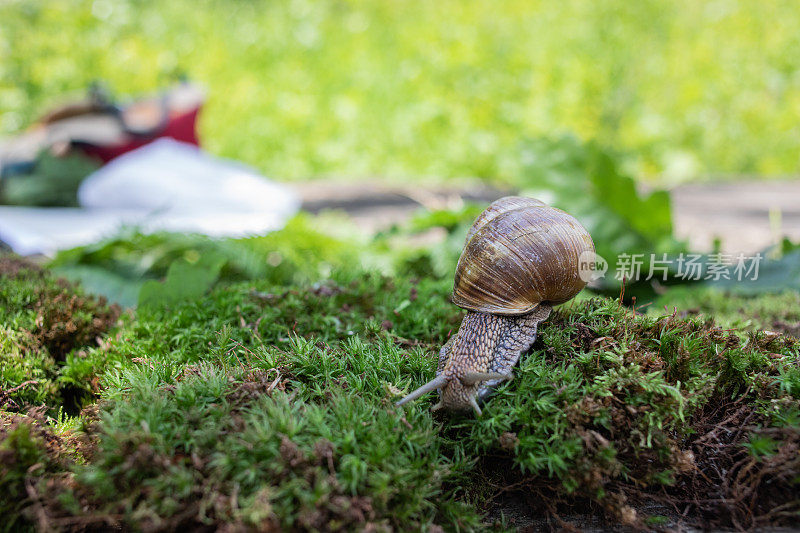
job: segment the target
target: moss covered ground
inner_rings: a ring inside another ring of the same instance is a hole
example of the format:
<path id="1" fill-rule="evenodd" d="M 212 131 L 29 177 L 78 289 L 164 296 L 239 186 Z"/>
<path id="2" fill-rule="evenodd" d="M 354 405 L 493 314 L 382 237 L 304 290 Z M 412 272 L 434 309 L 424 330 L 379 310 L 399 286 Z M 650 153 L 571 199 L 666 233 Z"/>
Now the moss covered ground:
<path id="1" fill-rule="evenodd" d="M 800 364 L 797 339 L 756 321 L 733 324 L 737 310 L 759 309 L 758 299 L 725 307 L 722 328 L 696 303 L 691 308 L 639 314 L 609 298 L 586 298 L 560 307 L 543 327 L 541 335 L 517 369 L 515 378 L 489 398 L 481 418 L 430 413 L 433 394 L 399 409 L 392 402 L 433 377 L 437 349 L 458 326 L 463 312 L 449 303 L 449 279 L 388 276 L 352 268 L 336 268 L 317 279 L 276 282 L 269 279 L 221 284 L 202 297 L 147 307 L 126 314 L 20 260 L 5 257 L 0 290 L 2 319 L 0 453 L 3 529 L 97 530 L 112 527 L 150 531 L 205 527 L 227 530 L 507 530 L 533 523 L 562 527 L 576 511 L 600 517 L 608 523 L 658 530 L 678 524 L 745 529 L 764 525 L 797 524 L 800 519 Z M 790 296 L 782 296 L 786 307 L 798 311 Z"/>

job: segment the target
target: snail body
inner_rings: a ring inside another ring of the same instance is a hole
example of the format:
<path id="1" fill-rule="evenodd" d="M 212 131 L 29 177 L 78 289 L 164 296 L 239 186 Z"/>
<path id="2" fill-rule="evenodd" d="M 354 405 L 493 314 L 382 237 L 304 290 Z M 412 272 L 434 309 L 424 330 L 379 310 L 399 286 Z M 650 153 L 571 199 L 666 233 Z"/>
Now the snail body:
<path id="1" fill-rule="evenodd" d="M 465 245 L 457 265 L 452 299 L 453 303 L 467 311 L 459 329 L 442 347 L 435 379 L 411 393 L 396 403 L 401 405 L 435 389 L 439 389 L 440 401 L 433 409 L 465 410 L 472 409 L 480 416 L 481 411 L 478 404 L 499 382 L 512 379 L 512 370 L 521 356 L 535 341 L 539 323 L 548 317 L 553 305 L 565 302 L 575 296 L 587 283 L 581 279 L 579 268 L 580 255 L 595 250 L 590 234 L 573 216 L 534 199 L 521 197 L 506 197 L 492 203 L 476 220 L 468 232 Z"/>

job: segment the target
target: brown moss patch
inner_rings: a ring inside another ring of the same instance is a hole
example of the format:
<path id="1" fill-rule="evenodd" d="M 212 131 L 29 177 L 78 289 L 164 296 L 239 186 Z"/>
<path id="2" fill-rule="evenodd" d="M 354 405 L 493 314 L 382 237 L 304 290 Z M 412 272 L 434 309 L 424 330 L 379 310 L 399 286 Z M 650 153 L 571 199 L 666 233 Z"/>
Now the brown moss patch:
<path id="1" fill-rule="evenodd" d="M 2 524 L 10 530 L 23 528 L 25 520 L 36 525 L 42 530 L 52 530 L 51 525 L 47 519 L 46 503 L 41 496 L 45 486 L 57 477 L 62 477 L 74 462 L 74 456 L 70 451 L 71 445 L 67 440 L 55 434 L 47 425 L 44 407 L 30 409 L 27 414 L 0 412 L 0 489 L 4 497 L 0 500 L 0 515 L 16 522 Z"/>
<path id="2" fill-rule="evenodd" d="M 45 274 L 40 266 L 33 262 L 13 254 L 0 253 L 0 277 L 15 278 L 23 274 L 41 277 Z"/>
<path id="3" fill-rule="evenodd" d="M 50 291 L 43 293 L 40 298 L 34 305 L 36 312 L 35 328 L 33 334 L 40 344 L 45 347 L 56 360 L 62 360 L 73 348 L 99 344 L 98 337 L 110 329 L 118 320 L 121 310 L 116 303 L 108 307 L 106 299 L 80 295 L 67 291 L 69 287 L 65 285 L 65 291 L 54 293 Z"/>

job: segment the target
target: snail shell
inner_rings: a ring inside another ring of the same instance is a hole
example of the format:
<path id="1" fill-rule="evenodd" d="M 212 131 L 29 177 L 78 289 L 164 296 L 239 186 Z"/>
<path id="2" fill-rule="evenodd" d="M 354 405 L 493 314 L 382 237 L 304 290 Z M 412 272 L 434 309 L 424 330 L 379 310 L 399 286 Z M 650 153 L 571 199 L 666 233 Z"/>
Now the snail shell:
<path id="1" fill-rule="evenodd" d="M 593 242 L 588 232 L 574 217 L 559 209 L 551 207 L 536 199 L 520 197 L 505 197 L 494 202 L 479 216 L 468 232 L 466 243 L 457 265 L 452 300 L 458 307 L 478 312 L 511 316 L 529 313 L 543 302 L 554 304 L 563 303 L 576 295 L 586 284 L 579 275 L 579 258 L 583 252 L 594 252 Z"/>

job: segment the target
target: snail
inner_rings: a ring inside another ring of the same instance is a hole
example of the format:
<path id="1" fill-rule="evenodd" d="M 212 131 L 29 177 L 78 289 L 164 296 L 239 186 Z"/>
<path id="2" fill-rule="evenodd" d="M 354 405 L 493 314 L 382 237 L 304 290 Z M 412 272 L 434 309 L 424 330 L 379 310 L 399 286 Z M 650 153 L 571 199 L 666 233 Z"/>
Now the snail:
<path id="1" fill-rule="evenodd" d="M 452 302 L 467 311 L 459 329 L 441 348 L 435 379 L 412 392 L 395 404 L 402 405 L 438 388 L 440 399 L 432 410 L 443 408 L 456 411 L 473 409 L 479 417 L 482 411 L 478 405 L 500 382 L 512 379 L 512 370 L 521 356 L 534 342 L 539 324 L 549 316 L 553 305 L 565 302 L 574 297 L 587 283 L 582 279 L 579 262 L 582 254 L 594 251 L 594 244 L 587 230 L 572 216 L 535 199 L 520 197 L 505 197 L 494 202 L 478 216 L 468 232 L 465 245 L 456 268 Z"/>

